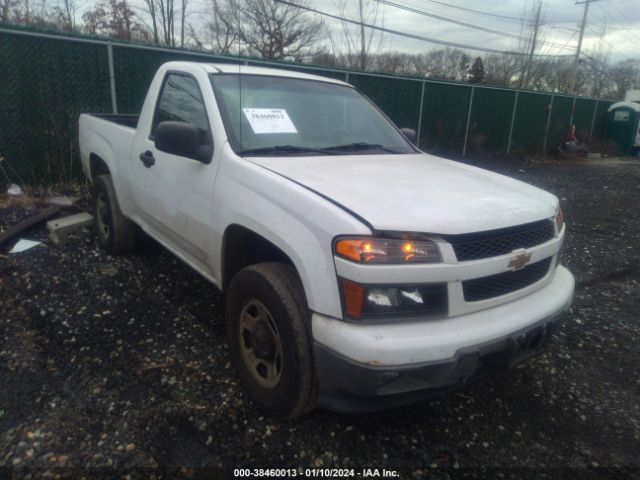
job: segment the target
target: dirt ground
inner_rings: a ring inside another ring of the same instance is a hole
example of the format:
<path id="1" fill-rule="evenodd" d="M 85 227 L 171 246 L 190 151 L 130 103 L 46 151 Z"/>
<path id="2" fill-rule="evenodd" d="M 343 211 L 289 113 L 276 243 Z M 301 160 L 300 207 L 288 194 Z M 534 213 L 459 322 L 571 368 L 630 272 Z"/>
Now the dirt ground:
<path id="1" fill-rule="evenodd" d="M 260 415 L 238 384 L 224 338 L 222 296 L 208 283 L 148 238 L 131 256 L 111 257 L 99 249 L 93 234 L 83 233 L 62 247 L 48 243 L 43 226 L 27 235 L 47 244 L 21 254 L 0 256 L 0 477 L 173 478 L 178 475 L 196 478 L 230 476 L 236 467 L 293 468 L 326 467 L 395 469 L 404 478 L 498 477 L 507 478 L 640 478 L 640 160 L 604 160 L 570 163 L 508 162 L 488 167 L 550 190 L 561 198 L 569 231 L 562 262 L 576 274 L 578 286 L 571 314 L 546 353 L 510 372 L 497 374 L 459 392 L 428 402 L 367 415 L 343 416 L 319 409 L 295 421 L 277 423 Z M 0 207 L 1 230 L 30 214 L 28 208 L 5 199 Z"/>

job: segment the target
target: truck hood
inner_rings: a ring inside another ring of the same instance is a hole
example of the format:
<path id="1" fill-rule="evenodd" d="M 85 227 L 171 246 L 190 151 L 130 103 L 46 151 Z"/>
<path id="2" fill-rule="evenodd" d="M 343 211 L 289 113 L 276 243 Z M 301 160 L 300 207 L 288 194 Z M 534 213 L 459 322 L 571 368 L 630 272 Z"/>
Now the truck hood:
<path id="1" fill-rule="evenodd" d="M 517 180 L 472 166 L 421 153 L 404 155 L 295 156 L 287 157 L 252 157 L 248 160 L 304 186 L 359 216 L 377 230 L 404 231 L 440 234 L 461 234 L 496 229 L 553 217 L 558 207 L 558 200 L 554 195 Z"/>

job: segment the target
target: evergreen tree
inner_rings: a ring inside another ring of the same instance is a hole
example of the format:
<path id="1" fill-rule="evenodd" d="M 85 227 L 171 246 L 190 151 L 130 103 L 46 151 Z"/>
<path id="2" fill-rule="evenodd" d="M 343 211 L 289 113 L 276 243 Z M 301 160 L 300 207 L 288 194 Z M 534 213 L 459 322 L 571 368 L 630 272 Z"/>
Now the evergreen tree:
<path id="1" fill-rule="evenodd" d="M 479 83 L 484 83 L 485 79 L 485 73 L 482 58 L 478 56 L 472 65 L 469 71 L 469 82 L 474 84 Z"/>

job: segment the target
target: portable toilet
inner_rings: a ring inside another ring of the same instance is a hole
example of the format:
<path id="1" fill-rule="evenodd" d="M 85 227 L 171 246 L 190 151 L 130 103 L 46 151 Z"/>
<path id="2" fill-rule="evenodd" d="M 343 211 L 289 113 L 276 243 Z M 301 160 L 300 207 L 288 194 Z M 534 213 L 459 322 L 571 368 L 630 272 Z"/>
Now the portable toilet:
<path id="1" fill-rule="evenodd" d="M 613 103 L 608 110 L 605 126 L 605 137 L 616 142 L 618 149 L 618 153 L 622 155 L 632 155 L 640 146 L 640 103 L 628 101 Z"/>

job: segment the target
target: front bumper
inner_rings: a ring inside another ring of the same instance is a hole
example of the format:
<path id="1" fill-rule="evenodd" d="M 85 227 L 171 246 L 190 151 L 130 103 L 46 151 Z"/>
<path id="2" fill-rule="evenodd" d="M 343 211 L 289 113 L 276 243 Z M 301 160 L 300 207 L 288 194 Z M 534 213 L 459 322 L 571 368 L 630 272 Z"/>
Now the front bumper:
<path id="1" fill-rule="evenodd" d="M 401 325 L 353 325 L 337 320 L 334 343 L 326 332 L 327 323 L 314 314 L 314 350 L 316 369 L 321 387 L 320 404 L 329 409 L 345 412 L 373 411 L 429 398 L 435 394 L 464 385 L 493 370 L 505 370 L 543 351 L 551 336 L 557 329 L 571 304 L 574 288 L 573 276 L 560 266 L 551 283 L 532 294 L 501 306 L 455 318 L 441 320 L 406 323 Z M 368 342 L 368 353 L 364 342 Z"/>
<path id="2" fill-rule="evenodd" d="M 441 393 L 458 388 L 474 381 L 492 371 L 506 370 L 542 352 L 565 316 L 566 310 L 543 320 L 528 328 L 514 333 L 497 341 L 461 350 L 451 360 L 397 368 L 378 367 L 355 363 L 327 349 L 318 343 L 314 344 L 316 367 L 321 384 L 320 404 L 325 408 L 344 413 L 362 413 L 402 405 L 429 398 Z"/>

